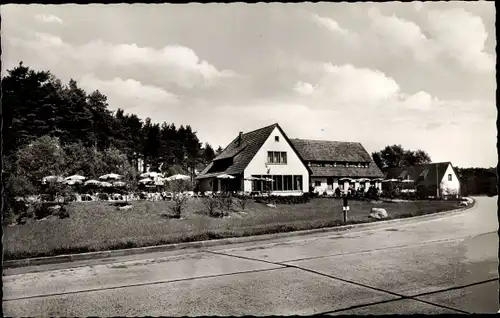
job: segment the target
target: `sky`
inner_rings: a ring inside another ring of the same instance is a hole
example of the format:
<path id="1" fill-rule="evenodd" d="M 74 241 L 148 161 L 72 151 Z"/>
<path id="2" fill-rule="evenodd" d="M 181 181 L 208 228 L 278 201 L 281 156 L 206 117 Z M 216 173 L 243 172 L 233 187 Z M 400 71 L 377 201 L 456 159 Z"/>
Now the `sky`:
<path id="1" fill-rule="evenodd" d="M 22 61 L 25 65 L 38 70 L 49 70 L 66 83 L 73 77 L 88 93 L 98 90 L 107 96 L 110 110 L 121 108 L 142 118 L 150 117 L 153 122 L 191 125 L 201 141 L 224 147 L 241 131 L 245 132 L 278 122 L 289 138 L 298 138 L 361 142 L 370 153 L 394 144 L 400 144 L 406 149 L 422 149 L 429 153 L 433 162 L 450 161 L 458 167 L 488 167 L 497 165 L 495 15 L 494 2 L 425 2 L 345 3 L 175 4 L 7 5 L 0 7 L 2 18 L 2 74 Z"/>

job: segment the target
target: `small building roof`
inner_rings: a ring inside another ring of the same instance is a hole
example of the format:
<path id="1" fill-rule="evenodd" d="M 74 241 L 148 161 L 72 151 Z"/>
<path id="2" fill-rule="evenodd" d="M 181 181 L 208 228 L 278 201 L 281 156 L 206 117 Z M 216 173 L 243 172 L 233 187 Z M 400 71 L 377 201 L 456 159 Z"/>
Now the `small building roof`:
<path id="1" fill-rule="evenodd" d="M 372 161 L 372 159 L 360 142 L 344 142 L 336 141 L 318 140 L 296 139 L 291 139 L 291 141 L 302 156 L 305 161 L 326 161 L 349 162 L 354 162 L 367 163 Z"/>

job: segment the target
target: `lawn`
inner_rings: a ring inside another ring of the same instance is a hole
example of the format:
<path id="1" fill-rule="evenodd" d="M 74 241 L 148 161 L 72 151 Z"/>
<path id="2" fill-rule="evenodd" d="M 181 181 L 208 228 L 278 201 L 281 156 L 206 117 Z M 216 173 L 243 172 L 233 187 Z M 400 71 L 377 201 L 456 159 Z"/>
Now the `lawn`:
<path id="1" fill-rule="evenodd" d="M 39 221 L 31 219 L 24 225 L 4 226 L 4 256 L 6 260 L 33 257 L 50 256 L 64 254 L 155 245 L 222 238 L 274 233 L 342 225 L 342 201 L 329 198 L 316 198 L 307 203 L 292 205 L 278 204 L 275 209 L 264 204 L 250 201 L 244 211 L 235 207 L 235 211 L 225 218 L 213 218 L 206 215 L 202 199 L 190 198 L 181 219 L 173 219 L 163 216 L 170 213 L 168 201 L 132 201 L 133 208 L 129 210 L 119 210 L 108 202 L 71 202 L 67 209 L 71 217 L 64 219 L 53 217 Z M 368 217 L 371 207 L 386 208 L 390 218 L 406 217 L 438 212 L 458 208 L 457 202 L 449 201 L 424 201 L 372 204 L 365 201 L 351 201 L 348 214 L 349 224 L 374 221 Z"/>

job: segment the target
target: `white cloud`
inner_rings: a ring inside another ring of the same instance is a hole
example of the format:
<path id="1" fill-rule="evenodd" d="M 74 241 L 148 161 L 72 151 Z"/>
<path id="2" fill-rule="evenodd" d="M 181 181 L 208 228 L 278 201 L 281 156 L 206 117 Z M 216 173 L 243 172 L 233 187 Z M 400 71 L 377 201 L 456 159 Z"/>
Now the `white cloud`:
<path id="1" fill-rule="evenodd" d="M 312 84 L 305 82 L 297 82 L 293 89 L 301 95 L 309 95 L 313 93 L 315 89 Z"/>
<path id="2" fill-rule="evenodd" d="M 63 24 L 63 20 L 60 18 L 54 15 L 48 14 L 36 14 L 35 17 L 36 20 L 40 22 L 47 23 L 52 23 Z"/>
<path id="3" fill-rule="evenodd" d="M 417 93 L 410 96 L 406 96 L 401 102 L 401 106 L 407 109 L 416 110 L 431 110 L 439 105 L 439 100 L 426 92 L 421 91 Z"/>
<path id="4" fill-rule="evenodd" d="M 144 106 L 149 106 L 152 104 L 172 104 L 177 102 L 178 100 L 176 96 L 160 87 L 145 85 L 140 82 L 133 79 L 123 79 L 115 77 L 113 80 L 108 81 L 99 79 L 91 75 L 86 75 L 78 81 L 79 85 L 87 91 L 91 91 L 98 90 L 110 98 L 110 101 L 117 100 L 121 103 L 125 102 L 133 107 L 141 105 Z M 114 108 L 123 107 L 123 105 L 117 104 Z"/>
<path id="5" fill-rule="evenodd" d="M 470 13 L 460 8 L 461 9 L 441 10 L 430 10 L 427 15 L 429 24 L 429 30 L 433 37 L 435 43 L 439 48 L 443 52 L 450 58 L 455 58 L 465 67 L 481 72 L 491 72 L 495 70 L 495 57 L 484 51 L 485 47 L 485 42 L 488 36 L 488 34 L 481 18 Z"/>
<path id="6" fill-rule="evenodd" d="M 317 88 L 313 95 L 319 99 L 320 104 L 325 105 L 346 104 L 355 105 L 372 105 L 388 99 L 398 93 L 400 89 L 397 83 L 392 78 L 388 77 L 382 72 L 365 68 L 357 68 L 349 64 L 339 66 L 328 63 L 323 65 L 324 73 L 317 84 Z"/>
<path id="7" fill-rule="evenodd" d="M 331 31 L 344 35 L 348 35 L 350 33 L 345 29 L 341 28 L 338 23 L 334 19 L 327 17 L 322 17 L 317 14 L 313 14 L 312 17 L 313 21 L 322 26 L 325 27 Z"/>

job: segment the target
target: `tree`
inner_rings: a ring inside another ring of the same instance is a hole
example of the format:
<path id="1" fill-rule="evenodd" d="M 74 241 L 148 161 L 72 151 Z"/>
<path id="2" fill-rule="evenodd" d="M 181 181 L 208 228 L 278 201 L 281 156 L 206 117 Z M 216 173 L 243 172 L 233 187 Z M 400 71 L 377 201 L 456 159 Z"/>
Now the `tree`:
<path id="1" fill-rule="evenodd" d="M 400 167 L 405 167 L 413 165 L 429 163 L 431 162 L 431 158 L 425 151 L 421 150 L 411 151 L 413 150 L 406 150 L 400 145 L 393 145 L 391 146 L 387 146 L 380 151 L 372 153 L 372 158 L 377 165 L 380 169 Z"/>
<path id="2" fill-rule="evenodd" d="M 220 146 L 219 146 L 216 151 L 216 156 L 220 155 L 223 151 L 223 148 Z"/>
<path id="3" fill-rule="evenodd" d="M 207 164 L 211 162 L 215 157 L 215 152 L 211 146 L 207 143 L 205 143 L 205 145 L 202 151 L 202 159 L 205 164 Z"/>

